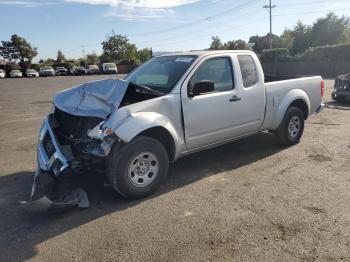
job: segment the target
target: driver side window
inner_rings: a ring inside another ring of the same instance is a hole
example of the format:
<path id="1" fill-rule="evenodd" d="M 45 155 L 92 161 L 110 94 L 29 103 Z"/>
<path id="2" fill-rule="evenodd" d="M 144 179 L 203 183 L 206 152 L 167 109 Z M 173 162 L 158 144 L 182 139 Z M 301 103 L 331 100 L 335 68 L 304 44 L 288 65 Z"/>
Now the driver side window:
<path id="1" fill-rule="evenodd" d="M 234 89 L 233 73 L 231 59 L 228 57 L 220 57 L 218 58 L 213 58 L 208 60 L 201 64 L 193 75 L 190 80 L 190 85 L 193 86 L 198 82 L 206 80 L 214 82 L 214 88 L 215 92 L 221 92 L 230 90 Z"/>

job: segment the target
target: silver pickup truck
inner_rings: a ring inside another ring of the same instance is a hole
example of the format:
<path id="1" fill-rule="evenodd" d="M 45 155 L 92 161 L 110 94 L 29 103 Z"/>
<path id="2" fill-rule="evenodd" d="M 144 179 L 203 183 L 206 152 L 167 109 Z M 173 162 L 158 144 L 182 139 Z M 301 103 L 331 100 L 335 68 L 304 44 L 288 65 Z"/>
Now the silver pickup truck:
<path id="1" fill-rule="evenodd" d="M 298 143 L 303 133 L 304 121 L 312 114 L 321 111 L 324 83 L 320 76 L 274 81 L 273 77 L 265 77 L 260 63 L 256 55 L 250 51 L 197 51 L 155 57 L 132 72 L 123 80 L 110 79 L 91 82 L 58 93 L 54 99 L 54 106 L 45 119 L 39 135 L 38 154 L 38 169 L 35 176 L 30 202 L 21 202 L 28 210 L 41 211 L 54 207 L 61 207 L 65 205 L 87 207 L 86 195 L 82 189 L 62 198 L 57 192 L 59 181 L 80 176 L 84 179 L 84 170 L 94 169 L 97 165 L 101 166 L 109 185 L 126 198 L 133 199 L 147 196 L 155 192 L 167 174 L 169 163 L 183 156 L 267 130 L 276 134 L 282 145 L 289 146 Z M 45 189 L 50 184 L 51 190 Z"/>

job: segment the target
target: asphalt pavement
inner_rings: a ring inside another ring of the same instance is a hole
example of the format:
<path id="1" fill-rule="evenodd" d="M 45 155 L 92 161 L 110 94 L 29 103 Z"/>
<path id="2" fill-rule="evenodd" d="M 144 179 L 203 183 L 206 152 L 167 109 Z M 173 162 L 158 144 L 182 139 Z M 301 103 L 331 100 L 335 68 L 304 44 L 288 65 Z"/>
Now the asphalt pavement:
<path id="1" fill-rule="evenodd" d="M 188 156 L 171 165 L 168 178 L 157 194 L 141 200 L 133 201 L 125 200 L 112 190 L 103 186 L 103 181 L 93 173 L 88 175 L 86 188 L 91 204 L 90 208 L 83 210 L 76 209 L 65 213 L 36 215 L 27 213 L 17 202 L 28 198 L 36 165 L 36 146 L 38 131 L 44 116 L 50 109 L 53 93 L 95 79 L 107 78 L 104 76 L 81 76 L 77 77 L 57 77 L 30 79 L 0 79 L 0 261 L 182 261 L 350 261 L 350 106 L 336 104 L 330 100 L 330 94 L 334 81 L 327 79 L 325 100 L 327 106 L 321 114 L 310 117 L 306 122 L 304 135 L 298 145 L 283 149 L 272 134 L 263 133 L 213 149 Z"/>

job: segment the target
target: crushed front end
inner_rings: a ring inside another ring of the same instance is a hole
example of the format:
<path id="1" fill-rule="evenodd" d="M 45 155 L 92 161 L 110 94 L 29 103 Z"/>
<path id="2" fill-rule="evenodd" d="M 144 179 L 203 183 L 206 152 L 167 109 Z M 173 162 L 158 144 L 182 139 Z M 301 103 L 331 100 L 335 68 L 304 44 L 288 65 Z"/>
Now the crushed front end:
<path id="1" fill-rule="evenodd" d="M 64 210 L 76 207 L 87 208 L 89 204 L 86 192 L 80 188 L 80 182 L 89 170 L 103 170 L 104 166 L 104 156 L 108 155 L 110 148 L 115 141 L 114 135 L 104 137 L 107 138 L 102 140 L 89 137 L 87 133 L 91 133 L 103 123 L 103 119 L 96 117 L 80 117 L 71 115 L 55 108 L 54 113 L 49 114 L 45 119 L 39 133 L 39 139 L 37 149 L 37 154 L 38 168 L 35 174 L 30 199 L 29 201 L 20 201 L 23 207 L 30 212 L 42 212 L 54 210 Z"/>
<path id="2" fill-rule="evenodd" d="M 81 182 L 85 181 L 89 173 L 100 173 L 104 175 L 106 159 L 114 144 L 123 142 L 114 133 L 113 128 L 117 128 L 129 115 L 129 110 L 117 110 L 121 107 L 160 96 L 156 91 L 151 91 L 147 88 L 119 80 L 107 79 L 87 83 L 56 93 L 53 110 L 46 117 L 40 130 L 37 151 L 38 168 L 34 180 L 30 200 L 20 202 L 27 211 L 40 212 L 56 209 L 62 210 L 76 206 L 87 208 L 89 204 L 85 191 L 80 188 Z"/>

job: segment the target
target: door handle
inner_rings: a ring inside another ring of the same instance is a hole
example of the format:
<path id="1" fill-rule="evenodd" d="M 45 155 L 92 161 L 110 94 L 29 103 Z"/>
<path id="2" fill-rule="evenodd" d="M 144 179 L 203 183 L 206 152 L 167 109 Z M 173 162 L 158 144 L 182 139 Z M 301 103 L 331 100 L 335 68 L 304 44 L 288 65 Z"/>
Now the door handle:
<path id="1" fill-rule="evenodd" d="M 236 95 L 233 95 L 232 98 L 229 99 L 230 102 L 234 102 L 242 100 L 241 99 L 241 97 L 237 97 Z"/>

